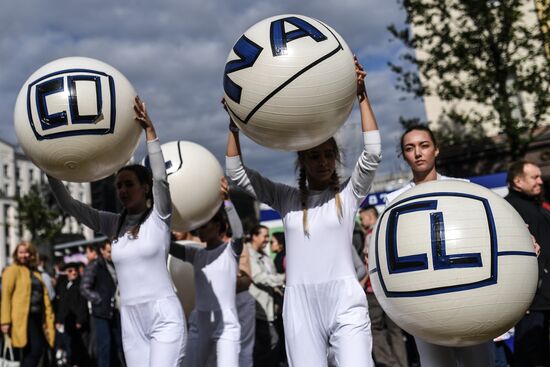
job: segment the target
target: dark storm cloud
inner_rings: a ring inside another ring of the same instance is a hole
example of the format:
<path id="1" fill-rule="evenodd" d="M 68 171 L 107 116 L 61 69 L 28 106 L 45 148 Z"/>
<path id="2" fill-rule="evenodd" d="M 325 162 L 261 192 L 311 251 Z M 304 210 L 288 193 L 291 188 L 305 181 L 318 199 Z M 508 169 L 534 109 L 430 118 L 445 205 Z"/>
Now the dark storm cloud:
<path id="1" fill-rule="evenodd" d="M 60 57 L 81 56 L 96 58 L 112 65 L 125 74 L 148 105 L 150 113 L 156 123 L 160 139 L 165 142 L 178 139 L 195 141 L 210 150 L 222 161 L 226 138 L 227 118 L 219 102 L 222 92 L 222 74 L 226 58 L 234 43 L 245 30 L 261 19 L 278 14 L 295 13 L 307 15 L 327 23 L 342 35 L 368 71 L 367 86 L 372 104 L 381 127 L 384 159 L 380 172 L 387 173 L 400 166 L 396 156 L 396 144 L 401 129 L 398 124 L 399 115 L 424 117 L 423 106 L 417 101 L 402 101 L 394 88 L 394 78 L 386 65 L 389 59 L 395 60 L 399 52 L 399 44 L 388 42 L 387 24 L 403 22 L 404 16 L 395 3 L 381 0 L 278 1 L 144 1 L 111 2 L 102 0 L 70 1 L 24 1 L 4 2 L 0 18 L 3 30 L 0 40 L 0 109 L 3 119 L 0 129 L 1 138 L 16 144 L 12 115 L 16 96 L 24 81 L 41 65 Z M 243 146 L 246 163 L 274 179 L 289 182 L 294 182 L 294 155 L 263 148 L 244 137 Z M 348 157 L 348 167 L 352 167 L 361 146 L 359 116 L 355 108 L 341 135 L 340 141 Z M 143 143 L 136 154 L 139 159 L 144 152 Z"/>

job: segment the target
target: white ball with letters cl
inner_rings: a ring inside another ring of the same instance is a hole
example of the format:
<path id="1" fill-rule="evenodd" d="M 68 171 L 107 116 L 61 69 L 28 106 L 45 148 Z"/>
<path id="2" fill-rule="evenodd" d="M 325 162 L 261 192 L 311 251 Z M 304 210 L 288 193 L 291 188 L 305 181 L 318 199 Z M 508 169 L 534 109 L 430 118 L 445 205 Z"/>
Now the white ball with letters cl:
<path id="1" fill-rule="evenodd" d="M 472 183 L 456 180 L 437 180 L 418 185 L 397 197 L 380 216 L 369 249 L 369 271 L 374 292 L 382 307 L 392 320 L 409 333 L 431 343 L 449 346 L 469 346 L 491 340 L 509 330 L 525 313 L 532 301 L 537 286 L 538 266 L 531 236 L 521 217 L 508 202 L 488 189 Z"/>

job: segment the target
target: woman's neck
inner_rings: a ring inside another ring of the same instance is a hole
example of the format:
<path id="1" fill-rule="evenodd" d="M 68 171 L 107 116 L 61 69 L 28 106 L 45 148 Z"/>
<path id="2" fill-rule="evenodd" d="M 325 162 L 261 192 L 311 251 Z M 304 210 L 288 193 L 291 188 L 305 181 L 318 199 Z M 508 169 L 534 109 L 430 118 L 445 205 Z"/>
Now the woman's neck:
<path id="1" fill-rule="evenodd" d="M 322 182 L 308 179 L 308 188 L 311 190 L 318 191 L 322 191 L 328 188 L 329 186 L 329 182 Z"/>
<path id="2" fill-rule="evenodd" d="M 431 170 L 426 172 L 417 172 L 413 173 L 413 180 L 416 185 L 426 182 L 437 180 L 437 172 L 435 168 Z"/>
<path id="3" fill-rule="evenodd" d="M 141 214 L 147 210 L 147 205 L 133 208 L 127 208 L 126 211 L 128 215 L 134 215 Z"/>

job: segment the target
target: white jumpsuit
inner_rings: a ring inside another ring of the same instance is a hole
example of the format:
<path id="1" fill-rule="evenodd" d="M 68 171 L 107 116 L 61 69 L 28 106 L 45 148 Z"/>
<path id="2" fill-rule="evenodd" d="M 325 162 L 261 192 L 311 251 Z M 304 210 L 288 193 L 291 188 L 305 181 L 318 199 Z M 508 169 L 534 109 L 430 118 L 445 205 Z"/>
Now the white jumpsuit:
<path id="1" fill-rule="evenodd" d="M 118 237 L 112 246 L 112 258 L 117 274 L 121 300 L 121 315 L 123 348 L 128 367 L 179 367 L 183 358 L 186 339 L 184 318 L 182 308 L 173 288 L 171 279 L 166 266 L 170 242 L 171 203 L 162 154 L 158 139 L 147 143 L 154 181 L 153 195 L 155 203 L 151 212 L 141 225 L 137 238 L 130 238 L 127 229 L 136 224 L 142 214 L 128 215 L 121 228 L 120 234 L 116 234 L 121 215 L 97 210 L 71 198 L 62 182 L 54 178 L 48 177 L 53 191 L 61 207 L 68 213 L 95 231 L 102 233 L 109 237 Z"/>
<path id="2" fill-rule="evenodd" d="M 342 218 L 338 218 L 334 192 L 329 189 L 322 191 L 310 191 L 307 205 L 308 209 L 309 235 L 305 235 L 302 223 L 303 214 L 300 199 L 300 193 L 297 188 L 274 182 L 243 166 L 239 156 L 226 158 L 226 170 L 230 179 L 260 201 L 277 210 L 283 219 L 287 247 L 286 282 L 283 317 L 289 366 L 298 367 L 327 367 L 327 355 L 329 346 L 333 349 L 336 366 L 354 367 L 359 366 L 374 366 L 371 355 L 372 343 L 366 296 L 357 280 L 349 246 L 351 245 L 356 212 L 369 190 L 380 159 L 380 136 L 378 131 L 364 133 L 364 149 L 349 180 L 341 185 Z"/>
<path id="3" fill-rule="evenodd" d="M 450 347 L 433 344 L 425 341 L 420 338 L 415 336 L 415 340 L 419 355 L 422 367 L 439 367 L 443 366 L 456 367 L 491 367 L 495 365 L 494 347 L 492 340 L 481 344 L 467 347 Z M 385 199 L 386 207 L 396 198 L 416 185 L 412 180 L 403 187 L 387 195 Z M 437 174 L 437 180 L 447 180 L 452 178 Z"/>
<path id="4" fill-rule="evenodd" d="M 221 367 L 238 367 L 239 363 L 240 337 L 241 333 L 236 304 L 236 285 L 239 259 L 242 251 L 242 226 L 233 207 L 227 207 L 226 210 L 233 233 L 233 240 L 227 244 L 221 244 L 214 248 L 199 248 L 183 245 L 183 251 L 176 252 L 171 251 L 172 255 L 191 263 L 194 268 L 195 290 L 195 308 L 191 314 L 188 340 L 184 367 L 205 367 L 210 359 L 210 365 Z"/>

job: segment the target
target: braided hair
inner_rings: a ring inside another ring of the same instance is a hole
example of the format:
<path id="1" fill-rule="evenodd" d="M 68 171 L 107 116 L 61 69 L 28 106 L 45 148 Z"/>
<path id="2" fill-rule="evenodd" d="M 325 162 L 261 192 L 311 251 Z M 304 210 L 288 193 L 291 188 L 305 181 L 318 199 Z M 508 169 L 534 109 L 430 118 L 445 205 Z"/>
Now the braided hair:
<path id="1" fill-rule="evenodd" d="M 303 227 L 305 236 L 309 236 L 308 213 L 307 201 L 309 194 L 309 188 L 307 184 L 307 176 L 305 167 L 303 163 L 306 151 L 300 151 L 298 154 L 298 158 L 296 163 L 296 167 L 299 173 L 298 178 L 298 182 L 300 193 L 300 199 L 303 215 Z M 332 173 L 329 184 L 331 189 L 335 194 L 335 202 L 338 219 L 341 220 L 343 216 L 342 209 L 342 202 L 340 194 L 340 179 L 336 170 Z M 332 137 L 326 141 L 331 143 L 337 162 L 341 164 L 340 150 L 335 139 Z"/>
<path id="2" fill-rule="evenodd" d="M 146 219 L 152 211 L 154 203 L 154 200 L 152 192 L 153 182 L 152 173 L 150 169 L 141 165 L 135 164 L 122 167 L 117 173 L 117 175 L 124 171 L 128 171 L 133 172 L 141 185 L 145 184 L 149 185 L 150 189 L 146 194 L 147 208 L 139 219 L 137 224 L 129 229 L 127 232 L 130 236 L 131 239 L 137 239 L 141 225 Z M 119 221 L 117 230 L 112 241 L 116 241 L 119 235 L 127 216 L 127 211 L 125 207 L 121 214 Z"/>

